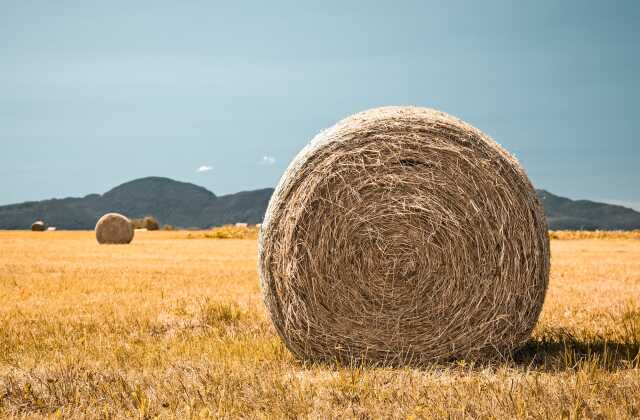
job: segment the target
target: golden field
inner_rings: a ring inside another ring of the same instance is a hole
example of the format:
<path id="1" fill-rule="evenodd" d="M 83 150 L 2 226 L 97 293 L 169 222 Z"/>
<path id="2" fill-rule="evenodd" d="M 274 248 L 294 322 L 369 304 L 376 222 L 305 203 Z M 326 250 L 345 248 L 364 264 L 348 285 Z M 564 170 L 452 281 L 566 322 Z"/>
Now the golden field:
<path id="1" fill-rule="evenodd" d="M 256 240 L 213 239 L 204 232 L 138 232 L 131 246 L 98 246 L 92 232 L 0 232 L 0 417 L 179 418 L 530 418 L 628 418 L 640 416 L 640 240 L 634 237 L 552 240 L 552 274 L 545 307 L 533 337 L 520 351 L 499 361 L 481 364 L 465 360 L 418 370 L 304 364 L 291 357 L 275 333 L 263 309 L 256 269 Z"/>

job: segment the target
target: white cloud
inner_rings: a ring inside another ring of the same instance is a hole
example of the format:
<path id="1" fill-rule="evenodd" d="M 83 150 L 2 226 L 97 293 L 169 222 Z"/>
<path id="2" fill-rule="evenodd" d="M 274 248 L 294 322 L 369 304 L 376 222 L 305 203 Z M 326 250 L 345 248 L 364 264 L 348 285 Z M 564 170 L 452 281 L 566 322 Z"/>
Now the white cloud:
<path id="1" fill-rule="evenodd" d="M 275 164 L 276 160 L 275 157 L 271 156 L 263 156 L 261 160 L 260 159 L 260 164 L 265 165 L 271 166 L 271 165 Z"/>
<path id="2" fill-rule="evenodd" d="M 196 172 L 200 173 L 205 172 L 211 171 L 213 168 L 212 166 L 204 165 L 203 165 L 198 168 L 197 168 Z"/>

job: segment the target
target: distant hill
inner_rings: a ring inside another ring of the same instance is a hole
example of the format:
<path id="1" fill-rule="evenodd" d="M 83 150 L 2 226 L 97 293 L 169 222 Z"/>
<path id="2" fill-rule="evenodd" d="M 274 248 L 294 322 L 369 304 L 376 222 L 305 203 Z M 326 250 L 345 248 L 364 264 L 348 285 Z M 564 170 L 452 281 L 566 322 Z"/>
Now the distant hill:
<path id="1" fill-rule="evenodd" d="M 552 194 L 544 190 L 537 190 L 545 210 L 551 230 L 625 230 L 640 229 L 640 213 L 632 209 L 621 206 L 584 200 L 572 200 Z"/>
<path id="2" fill-rule="evenodd" d="M 43 219 L 50 225 L 63 229 L 93 229 L 99 217 L 108 212 L 119 212 L 131 218 L 138 218 L 153 214 L 162 224 L 169 224 L 179 227 L 194 227 L 203 228 L 237 222 L 256 223 L 261 222 L 273 190 L 269 188 L 221 196 L 217 196 L 205 188 L 192 184 L 159 177 L 147 177 L 125 183 L 101 195 L 91 194 L 81 198 L 54 199 L 0 206 L 0 229 L 28 229 L 34 220 Z M 537 190 L 548 218 L 551 229 L 591 230 L 640 229 L 640 213 L 625 207 L 583 200 L 575 201 L 554 195 L 544 190 Z"/>
<path id="3" fill-rule="evenodd" d="M 203 228 L 236 222 L 259 223 L 262 219 L 273 189 L 270 188 L 227 195 L 219 197 L 203 187 L 166 178 L 156 177 L 147 177 L 125 183 L 101 195 L 91 194 L 81 198 L 55 199 L 0 206 L 0 229 L 27 229 L 35 219 L 43 219 L 47 223 L 60 229 L 93 229 L 98 219 L 107 212 L 119 212 L 131 218 L 137 218 L 153 214 L 161 224 L 169 224 L 181 227 L 196 227 Z"/>

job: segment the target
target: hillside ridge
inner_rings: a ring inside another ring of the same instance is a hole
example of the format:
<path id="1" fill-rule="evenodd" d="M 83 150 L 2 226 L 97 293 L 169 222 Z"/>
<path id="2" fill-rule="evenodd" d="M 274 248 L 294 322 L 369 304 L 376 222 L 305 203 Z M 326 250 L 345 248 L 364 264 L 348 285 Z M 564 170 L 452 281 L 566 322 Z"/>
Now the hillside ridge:
<path id="1" fill-rule="evenodd" d="M 28 229 L 34 220 L 41 219 L 60 229 L 93 229 L 99 217 L 108 212 L 119 212 L 131 218 L 138 218 L 153 214 L 161 224 L 168 224 L 178 227 L 204 228 L 237 222 L 261 223 L 274 188 L 243 191 L 237 193 L 218 196 L 204 187 L 192 183 L 177 181 L 166 177 L 150 176 L 126 182 L 115 187 L 102 194 L 93 193 L 80 197 L 55 198 L 0 206 L 0 229 Z M 551 230 L 623 230 L 640 229 L 640 213 L 626 207 L 587 200 L 572 200 L 541 189 L 536 191 L 545 209 Z"/>

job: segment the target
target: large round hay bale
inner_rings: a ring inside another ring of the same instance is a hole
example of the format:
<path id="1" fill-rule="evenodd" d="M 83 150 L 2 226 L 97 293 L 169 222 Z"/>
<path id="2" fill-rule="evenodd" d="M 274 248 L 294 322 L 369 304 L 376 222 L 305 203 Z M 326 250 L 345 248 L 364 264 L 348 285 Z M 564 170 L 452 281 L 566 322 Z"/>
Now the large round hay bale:
<path id="1" fill-rule="evenodd" d="M 458 119 L 435 110 L 413 107 L 385 107 L 356 114 L 317 135 L 289 166 L 272 196 L 261 230 L 259 249 L 259 271 L 266 305 L 279 335 L 294 354 L 306 360 L 351 362 L 356 361 L 395 364 L 423 364 L 431 361 L 463 357 L 484 358 L 510 351 L 528 339 L 543 305 L 549 274 L 549 248 L 546 219 L 534 189 L 516 159 L 482 132 Z"/>
<path id="2" fill-rule="evenodd" d="M 95 229 L 97 241 L 101 244 L 128 244 L 133 240 L 134 234 L 134 229 L 130 220 L 126 217 L 117 213 L 108 213 L 101 217 L 97 223 Z"/>
<path id="3" fill-rule="evenodd" d="M 45 231 L 47 227 L 46 228 L 46 224 L 43 221 L 39 220 L 32 223 L 31 228 L 32 231 Z"/>

